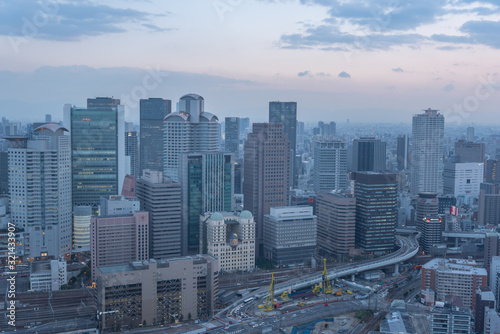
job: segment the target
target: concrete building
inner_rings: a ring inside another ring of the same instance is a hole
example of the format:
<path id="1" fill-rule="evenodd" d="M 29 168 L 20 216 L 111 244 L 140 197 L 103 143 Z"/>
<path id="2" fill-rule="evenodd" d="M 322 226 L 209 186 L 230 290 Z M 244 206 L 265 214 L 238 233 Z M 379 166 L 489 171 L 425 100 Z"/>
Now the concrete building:
<path id="1" fill-rule="evenodd" d="M 461 298 L 464 306 L 474 310 L 476 305 L 476 292 L 479 288 L 487 286 L 487 271 L 483 268 L 478 268 L 476 262 L 472 260 L 435 258 L 428 262 L 422 266 L 421 290 L 431 289 L 435 291 L 437 300 L 443 300 L 448 296 L 454 296 L 454 298 Z"/>
<path id="2" fill-rule="evenodd" d="M 385 172 L 386 168 L 386 143 L 372 137 L 362 137 L 353 141 L 353 154 L 352 171 L 357 172 Z"/>
<path id="3" fill-rule="evenodd" d="M 408 170 L 409 168 L 409 161 L 410 153 L 409 148 L 410 148 L 408 135 L 402 134 L 404 135 L 399 135 L 397 139 L 397 168 L 399 171 L 404 170 Z"/>
<path id="4" fill-rule="evenodd" d="M 195 94 L 186 94 L 179 99 L 179 111 L 167 115 L 164 120 L 163 154 L 164 160 L 164 175 L 171 178 L 175 182 L 179 182 L 179 175 L 181 154 L 192 152 L 217 152 L 219 148 L 219 132 L 220 126 L 218 118 L 213 114 L 204 111 L 204 98 Z"/>
<path id="5" fill-rule="evenodd" d="M 319 249 L 327 253 L 338 255 L 343 255 L 351 253 L 355 247 L 356 217 L 356 199 L 351 195 L 331 192 L 329 193 L 318 193 L 317 198 L 317 241 Z"/>
<path id="6" fill-rule="evenodd" d="M 460 140 L 455 143 L 455 150 L 454 161 L 458 163 L 474 163 L 472 162 L 480 163 L 484 163 L 485 157 L 485 143 L 476 143 L 469 141 Z"/>
<path id="7" fill-rule="evenodd" d="M 149 243 L 150 251 L 149 258 L 164 259 L 182 256 L 182 231 L 181 208 L 181 188 L 179 183 L 172 181 L 169 177 L 164 177 L 162 172 L 149 170 L 144 170 L 142 178 L 138 180 L 136 189 L 137 197 L 141 204 L 141 210 L 149 212 Z"/>
<path id="8" fill-rule="evenodd" d="M 91 228 L 92 206 L 80 205 L 82 206 L 75 206 L 73 209 L 73 251 L 78 252 L 83 252 L 90 251 L 90 239 Z"/>
<path id="9" fill-rule="evenodd" d="M 474 321 L 474 331 L 479 333 L 483 331 L 485 323 L 485 311 L 486 307 L 491 309 L 495 309 L 496 302 L 495 297 L 493 293 L 489 287 L 481 287 L 476 292 L 476 305 Z"/>
<path id="10" fill-rule="evenodd" d="M 439 212 L 439 202 L 437 197 L 438 193 L 426 192 L 420 192 L 416 200 L 415 211 L 415 224 L 418 232 L 422 232 L 423 228 L 424 218 L 437 216 Z"/>
<path id="11" fill-rule="evenodd" d="M 287 102 L 273 101 L 269 103 L 269 123 L 281 124 L 283 128 L 283 132 L 286 134 L 290 144 L 290 177 L 290 184 L 292 188 L 297 188 L 298 182 L 298 178 L 294 178 L 295 172 L 295 166 L 294 159 L 296 155 L 297 145 L 297 102 Z"/>
<path id="12" fill-rule="evenodd" d="M 215 305 L 218 295 L 218 281 L 219 267 L 218 260 L 209 255 L 196 255 L 198 256 L 161 260 L 137 261 L 122 265 L 97 267 L 97 312 L 109 312 L 101 315 L 101 329 L 111 329 L 131 328 L 147 325 L 167 324 L 177 320 L 200 319 L 208 319 L 215 310 Z"/>
<path id="13" fill-rule="evenodd" d="M 287 265 L 303 263 L 315 254 L 317 242 L 317 218 L 313 213 L 312 207 L 306 206 L 295 206 L 293 207 L 278 207 L 270 209 L 270 214 L 265 215 L 264 226 L 264 256 L 272 261 L 276 265 Z"/>
<path id="14" fill-rule="evenodd" d="M 253 132 L 248 134 L 248 138 L 244 146 L 244 179 L 243 183 L 244 209 L 253 213 L 256 224 L 257 237 L 256 244 L 257 257 L 263 255 L 263 231 L 264 215 L 269 214 L 271 207 L 279 207 L 289 205 L 290 197 L 290 147 L 290 142 L 284 132 L 281 124 L 265 123 L 253 123 Z"/>
<path id="15" fill-rule="evenodd" d="M 159 98 L 140 99 L 140 151 L 140 170 L 138 175 L 141 176 L 144 170 L 163 171 L 163 121 L 166 116 L 171 113 L 171 100 Z"/>
<path id="16" fill-rule="evenodd" d="M 490 232 L 485 234 L 484 245 L 484 267 L 488 270 L 489 270 L 493 257 L 498 256 L 500 255 L 500 234 L 499 234 L 495 232 Z"/>
<path id="17" fill-rule="evenodd" d="M 35 291 L 42 291 L 47 292 L 60 290 L 62 285 L 66 284 L 68 280 L 67 275 L 67 263 L 62 259 L 57 260 L 41 261 L 35 261 L 30 263 L 30 290 Z"/>
<path id="18" fill-rule="evenodd" d="M 314 141 L 314 174 L 313 178 L 314 182 L 314 189 L 317 194 L 322 191 L 327 192 L 334 190 L 345 190 L 348 185 L 347 162 L 347 151 L 346 144 L 343 142 L 335 140 L 322 140 Z"/>
<path id="19" fill-rule="evenodd" d="M 471 334 L 471 312 L 469 308 L 452 306 L 446 303 L 443 307 L 439 306 L 434 307 L 431 312 L 430 330 L 430 334 L 452 334 L 456 333 Z"/>
<path id="20" fill-rule="evenodd" d="M 498 225 L 500 222 L 500 194 L 486 194 L 485 190 L 480 190 L 479 198 L 478 211 L 478 225 Z"/>
<path id="21" fill-rule="evenodd" d="M 395 244 L 395 230 L 397 223 L 397 193 L 396 176 L 395 174 L 367 172 L 354 172 L 352 177 L 355 182 L 354 188 L 354 192 L 356 200 L 356 243 L 358 247 L 363 248 L 365 252 L 382 252 L 393 251 Z"/>
<path id="22" fill-rule="evenodd" d="M 485 182 L 488 183 L 500 183 L 500 161 L 491 159 L 486 161 L 485 170 Z"/>
<path id="23" fill-rule="evenodd" d="M 227 272 L 242 271 L 252 271 L 255 267 L 255 223 L 250 212 L 245 210 L 241 212 L 224 212 L 206 213 L 200 216 L 200 252 L 203 254 L 208 254 L 213 256 L 219 260 L 220 269 Z"/>
<path id="24" fill-rule="evenodd" d="M 8 138 L 12 145 L 9 149 L 9 185 L 11 220 L 18 227 L 24 229 L 24 251 L 27 258 L 53 256 L 57 258 L 70 252 L 72 243 L 71 166 L 71 154 L 68 136 L 63 134 L 68 130 L 56 124 L 46 124 L 34 129 L 33 140 L 26 140 L 26 138 Z"/>
<path id="25" fill-rule="evenodd" d="M 493 256 L 491 260 L 490 264 L 488 268 L 489 270 L 488 275 L 489 273 L 489 286 L 495 298 L 499 298 L 498 297 L 500 293 L 499 286 L 500 288 L 500 256 Z M 500 303 L 500 300 L 497 301 Z M 499 308 L 500 310 L 500 306 L 499 304 Z"/>
<path id="26" fill-rule="evenodd" d="M 110 198 L 101 197 L 100 202 L 100 208 L 99 212 L 100 216 L 111 216 L 118 215 L 131 214 L 136 211 L 140 211 L 140 200 L 128 199 L 124 196 L 120 195 L 112 195 L 108 197 Z"/>
<path id="27" fill-rule="evenodd" d="M 87 99 L 87 108 L 74 107 L 68 104 L 64 105 L 64 126 L 70 131 L 72 175 L 72 195 L 73 205 L 89 205 L 93 207 L 93 214 L 96 215 L 101 196 L 118 195 L 121 191 L 122 183 L 127 172 L 125 153 L 125 137 L 124 106 L 120 104 L 120 100 L 106 97 L 98 97 L 94 99 Z"/>
<path id="28" fill-rule="evenodd" d="M 134 212 L 133 214 L 117 216 L 99 217 L 93 217 L 91 220 L 91 268 L 93 281 L 96 281 L 96 268 L 102 266 L 123 265 L 131 261 L 140 261 L 149 259 L 149 218 L 148 212 Z"/>
<path id="29" fill-rule="evenodd" d="M 497 310 L 487 307 L 486 306 L 485 311 L 484 327 L 483 332 L 485 334 L 497 334 L 499 333 L 500 323 L 500 313 L 497 312 Z"/>
<path id="30" fill-rule="evenodd" d="M 181 154 L 179 166 L 179 178 L 181 186 L 182 200 L 182 247 L 183 255 L 194 254 L 199 254 L 200 234 L 200 215 L 206 212 L 219 212 L 230 211 L 234 209 L 234 165 L 232 153 L 212 152 L 205 153 L 187 153 Z"/>
<path id="31" fill-rule="evenodd" d="M 425 254 L 430 254 L 432 247 L 437 246 L 441 241 L 441 237 L 443 229 L 442 227 L 443 223 L 441 218 L 438 216 L 428 216 L 423 218 L 419 225 L 419 231 L 421 232 L 421 236 L 419 240 L 420 245 Z"/>
<path id="32" fill-rule="evenodd" d="M 412 125 L 412 142 L 411 165 L 411 190 L 412 194 L 417 194 L 420 192 L 433 192 L 442 193 L 442 187 L 443 161 L 444 127 L 444 116 L 439 114 L 437 110 L 433 110 L 429 108 L 422 114 L 417 114 L 413 116 Z"/>
<path id="33" fill-rule="evenodd" d="M 469 163 L 457 163 L 449 162 L 445 164 L 444 171 L 444 194 L 452 195 L 456 198 L 459 205 L 464 204 L 472 205 L 479 197 L 480 185 L 483 181 L 484 163 L 471 162 Z"/>

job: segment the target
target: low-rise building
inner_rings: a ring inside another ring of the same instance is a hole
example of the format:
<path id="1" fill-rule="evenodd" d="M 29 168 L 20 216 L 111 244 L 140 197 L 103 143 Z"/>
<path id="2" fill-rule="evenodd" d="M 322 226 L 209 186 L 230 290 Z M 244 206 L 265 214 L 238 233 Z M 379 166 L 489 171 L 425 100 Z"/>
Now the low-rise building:
<path id="1" fill-rule="evenodd" d="M 208 254 L 216 257 L 219 261 L 221 270 L 231 272 L 239 270 L 244 271 L 248 271 L 254 269 L 255 265 L 255 241 L 256 225 L 252 215 L 249 211 L 245 210 L 241 212 L 226 212 L 206 213 L 200 216 L 200 249 L 203 254 Z"/>
<path id="2" fill-rule="evenodd" d="M 437 306 L 432 309 L 431 314 L 430 333 L 433 334 L 456 333 L 471 334 L 471 312 L 469 308 L 452 306 L 448 303 L 443 305 Z"/>
<path id="3" fill-rule="evenodd" d="M 62 259 L 57 260 L 41 261 L 35 261 L 30 264 L 30 289 L 34 291 L 42 291 L 47 292 L 60 290 L 61 286 L 67 283 L 67 263 Z"/>
<path id="4" fill-rule="evenodd" d="M 209 255 L 199 255 L 172 259 L 141 261 L 131 262 L 124 265 L 97 267 L 97 309 L 100 316 L 101 328 L 118 330 L 125 327 L 131 328 L 146 325 L 165 324 L 170 322 L 201 318 L 205 319 L 212 315 L 218 294 L 218 283 L 219 265 L 217 259 Z"/>

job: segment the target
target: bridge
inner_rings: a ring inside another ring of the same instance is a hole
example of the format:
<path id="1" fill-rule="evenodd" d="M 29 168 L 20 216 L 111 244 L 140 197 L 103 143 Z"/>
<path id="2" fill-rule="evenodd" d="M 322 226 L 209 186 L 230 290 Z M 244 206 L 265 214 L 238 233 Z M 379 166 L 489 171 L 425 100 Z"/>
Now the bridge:
<path id="1" fill-rule="evenodd" d="M 410 237 L 397 236 L 396 238 L 400 248 L 394 252 L 390 254 L 374 260 L 355 264 L 347 264 L 329 269 L 328 279 L 331 280 L 338 278 L 357 274 L 361 272 L 377 269 L 392 265 L 396 265 L 413 257 L 418 253 L 419 247 L 417 239 L 420 237 L 420 233 Z M 285 291 L 292 290 L 297 290 L 302 288 L 309 287 L 322 282 L 322 278 L 321 273 L 312 273 L 304 276 L 300 278 L 281 283 L 275 285 L 274 292 L 275 296 L 280 295 Z M 257 298 L 264 297 L 267 293 L 269 287 L 262 287 L 244 298 Z M 217 316 L 220 317 L 223 312 L 230 310 L 243 304 L 243 300 L 238 300 L 218 313 Z"/>

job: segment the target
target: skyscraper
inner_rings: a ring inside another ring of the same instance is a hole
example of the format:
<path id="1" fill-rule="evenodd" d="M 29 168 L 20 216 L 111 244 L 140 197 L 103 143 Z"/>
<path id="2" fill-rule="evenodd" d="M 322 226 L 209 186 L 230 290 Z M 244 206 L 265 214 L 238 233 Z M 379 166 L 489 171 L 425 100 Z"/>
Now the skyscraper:
<path id="1" fill-rule="evenodd" d="M 356 244 L 367 252 L 385 252 L 394 250 L 395 230 L 397 223 L 397 194 L 396 175 L 392 174 L 368 172 L 356 172 L 352 174 L 355 181 L 354 189 L 356 201 Z"/>
<path id="2" fill-rule="evenodd" d="M 219 137 L 218 133 L 220 125 L 217 116 L 204 111 L 204 98 L 195 94 L 188 94 L 181 97 L 179 101 L 179 111 L 168 115 L 164 121 L 164 176 L 170 177 L 173 181 L 178 181 L 180 157 L 181 153 L 196 152 L 214 152 L 218 151 L 219 145 Z"/>
<path id="3" fill-rule="evenodd" d="M 68 130 L 57 124 L 45 124 L 34 130 L 33 140 L 22 140 L 10 139 L 14 145 L 9 150 L 9 189 L 11 204 L 11 212 L 12 222 L 18 227 L 24 229 L 24 243 L 25 257 L 30 258 L 45 256 L 53 256 L 57 258 L 70 252 L 72 243 L 72 225 L 71 184 L 71 169 L 69 137 L 63 134 Z"/>
<path id="4" fill-rule="evenodd" d="M 318 193 L 321 191 L 342 190 L 346 189 L 348 184 L 347 171 L 347 151 L 346 144 L 343 142 L 329 139 L 331 140 L 319 140 L 314 143 L 314 190 Z"/>
<path id="5" fill-rule="evenodd" d="M 258 256 L 263 255 L 263 227 L 264 215 L 269 214 L 271 207 L 289 206 L 290 193 L 290 142 L 284 132 L 281 124 L 269 123 L 253 123 L 253 132 L 248 134 L 248 138 L 244 146 L 244 180 L 243 184 L 244 204 L 244 208 L 253 213 L 256 223 L 257 228 L 256 249 Z"/>
<path id="6" fill-rule="evenodd" d="M 94 207 L 94 214 L 102 196 L 116 195 L 120 193 L 126 170 L 125 162 L 124 107 L 119 100 L 103 97 L 87 100 L 87 108 L 80 108 L 65 104 L 64 111 L 64 124 L 70 132 L 70 139 L 72 154 L 72 187 L 73 205 L 89 205 Z"/>
<path id="7" fill-rule="evenodd" d="M 236 158 L 239 157 L 239 149 L 240 127 L 240 118 L 236 117 L 225 117 L 225 152 L 234 153 Z"/>
<path id="8" fill-rule="evenodd" d="M 296 153 L 297 145 L 297 102 L 284 102 L 274 101 L 269 103 L 269 122 L 272 123 L 282 124 L 284 133 L 288 135 L 288 139 L 290 142 L 290 147 L 292 151 L 290 157 L 290 170 L 291 186 L 296 189 L 298 182 L 298 178 L 295 177 L 294 166 L 294 161 Z"/>
<path id="9" fill-rule="evenodd" d="M 200 221 L 200 215 L 206 212 L 217 212 L 232 211 L 234 206 L 234 166 L 232 154 L 219 152 L 209 152 L 205 153 L 185 153 L 181 155 L 180 168 L 180 180 L 182 192 L 182 213 L 183 255 L 188 254 L 195 254 L 199 253 Z"/>
<path id="10" fill-rule="evenodd" d="M 444 184 L 443 193 L 449 195 L 454 195 L 457 199 L 459 205 L 464 204 L 474 205 L 479 196 L 480 185 L 483 181 L 484 167 L 484 163 L 472 162 L 465 163 L 447 162 L 444 167 L 443 184 Z"/>
<path id="11" fill-rule="evenodd" d="M 407 170 L 409 166 L 409 139 L 407 135 L 399 135 L 397 139 L 397 166 L 398 170 Z"/>
<path id="12" fill-rule="evenodd" d="M 139 156 L 138 147 L 138 136 L 136 131 L 129 131 L 125 133 L 125 156 L 130 157 L 130 175 L 134 176 L 137 179 L 139 175 L 139 159 L 138 161 Z"/>
<path id="13" fill-rule="evenodd" d="M 412 194 L 416 194 L 420 192 L 436 192 L 441 193 L 443 188 L 443 181 L 442 177 L 443 171 L 443 149 L 444 127 L 444 117 L 436 111 L 429 108 L 422 114 L 413 115 L 412 128 L 411 190 Z"/>
<path id="14" fill-rule="evenodd" d="M 150 258 L 161 259 L 178 257 L 182 255 L 181 246 L 182 231 L 181 222 L 181 191 L 180 184 L 171 180 L 170 178 L 164 178 L 161 171 L 143 170 L 143 176 L 136 183 L 136 194 L 137 198 L 141 203 L 141 210 L 149 212 L 149 236 Z"/>
<path id="15" fill-rule="evenodd" d="M 171 100 L 159 98 L 140 99 L 140 166 L 139 177 L 145 169 L 156 171 L 163 171 L 163 121 L 166 116 L 171 113 Z"/>
<path id="16" fill-rule="evenodd" d="M 355 139 L 353 143 L 353 159 L 352 170 L 362 172 L 362 171 L 383 172 L 386 170 L 386 143 L 372 137 L 362 137 L 359 139 Z"/>
<path id="17" fill-rule="evenodd" d="M 455 162 L 460 163 L 474 162 L 483 163 L 485 159 L 485 143 L 476 143 L 460 140 L 455 143 Z"/>

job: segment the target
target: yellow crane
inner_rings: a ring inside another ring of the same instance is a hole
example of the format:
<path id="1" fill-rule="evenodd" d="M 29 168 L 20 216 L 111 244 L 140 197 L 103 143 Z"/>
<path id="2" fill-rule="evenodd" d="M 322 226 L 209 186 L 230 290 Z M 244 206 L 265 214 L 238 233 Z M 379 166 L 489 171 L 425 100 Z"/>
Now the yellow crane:
<path id="1" fill-rule="evenodd" d="M 332 293 L 331 281 L 328 278 L 328 274 L 326 264 L 326 258 L 324 258 L 324 269 L 322 275 L 323 280 L 322 284 L 323 290 L 322 292 L 326 294 L 327 293 Z"/>
<path id="2" fill-rule="evenodd" d="M 289 300 L 289 296 L 288 291 L 284 291 L 281 295 L 281 297 L 283 301 L 287 301 Z"/>
<path id="3" fill-rule="evenodd" d="M 264 304 L 258 306 L 259 308 L 263 308 L 264 311 L 270 311 L 274 309 L 275 302 L 274 301 L 274 281 L 275 281 L 274 277 L 274 273 L 272 273 L 272 277 L 270 286 Z"/>

